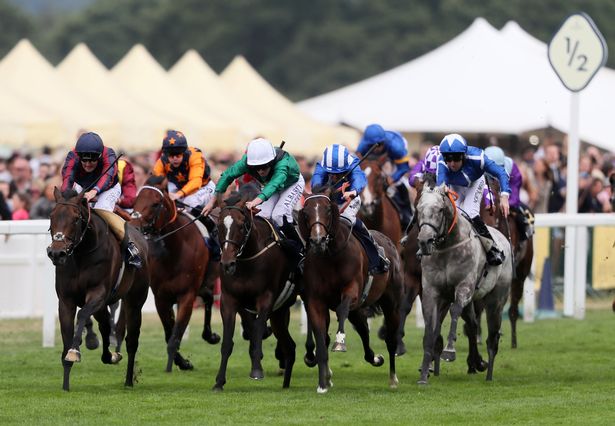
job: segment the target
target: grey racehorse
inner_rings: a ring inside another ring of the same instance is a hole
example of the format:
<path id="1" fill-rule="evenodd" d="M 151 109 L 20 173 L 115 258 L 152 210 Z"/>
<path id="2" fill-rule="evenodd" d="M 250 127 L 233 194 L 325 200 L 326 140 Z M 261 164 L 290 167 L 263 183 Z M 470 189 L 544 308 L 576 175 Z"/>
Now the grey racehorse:
<path id="1" fill-rule="evenodd" d="M 500 232 L 492 228 L 490 230 L 496 242 L 506 255 L 506 260 L 499 266 L 487 266 L 485 251 L 481 242 L 471 223 L 462 215 L 458 213 L 454 200 L 455 194 L 442 185 L 434 188 L 425 187 L 417 207 L 419 230 L 418 239 L 422 254 L 422 303 L 425 326 L 423 345 L 424 353 L 419 384 L 426 384 L 430 363 L 434 361 L 434 375 L 439 375 L 439 364 L 443 343 L 440 333 L 442 321 L 449 309 L 451 314 L 451 326 L 445 350 L 454 350 L 459 315 L 464 319 L 469 342 L 468 373 L 475 373 L 487 369 L 487 380 L 492 380 L 494 360 L 498 350 L 502 312 L 510 291 L 512 272 L 510 245 Z M 487 346 L 489 359 L 487 365 L 478 352 L 476 337 L 478 326 L 472 301 L 483 305 L 487 314 L 488 333 Z"/>

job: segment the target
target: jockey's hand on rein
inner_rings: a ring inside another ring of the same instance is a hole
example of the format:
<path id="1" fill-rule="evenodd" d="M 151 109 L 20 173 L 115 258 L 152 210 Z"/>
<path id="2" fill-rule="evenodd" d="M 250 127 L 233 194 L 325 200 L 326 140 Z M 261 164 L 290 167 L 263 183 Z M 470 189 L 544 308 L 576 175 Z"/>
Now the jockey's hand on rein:
<path id="1" fill-rule="evenodd" d="M 504 217 L 508 217 L 509 213 L 509 195 L 507 194 L 502 194 L 500 198 L 500 206 L 502 213 Z"/>

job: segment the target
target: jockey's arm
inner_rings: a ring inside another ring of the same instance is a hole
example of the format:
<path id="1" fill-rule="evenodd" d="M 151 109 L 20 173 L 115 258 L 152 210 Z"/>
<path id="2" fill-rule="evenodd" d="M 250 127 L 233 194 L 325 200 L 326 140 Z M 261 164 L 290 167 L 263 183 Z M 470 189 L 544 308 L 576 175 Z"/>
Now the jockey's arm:
<path id="1" fill-rule="evenodd" d="M 177 194 L 181 194 L 181 198 L 192 194 L 199 190 L 202 185 L 204 172 L 205 172 L 205 163 L 203 157 L 200 155 L 191 155 L 189 162 L 189 170 L 188 181 L 182 188 L 177 191 Z"/>

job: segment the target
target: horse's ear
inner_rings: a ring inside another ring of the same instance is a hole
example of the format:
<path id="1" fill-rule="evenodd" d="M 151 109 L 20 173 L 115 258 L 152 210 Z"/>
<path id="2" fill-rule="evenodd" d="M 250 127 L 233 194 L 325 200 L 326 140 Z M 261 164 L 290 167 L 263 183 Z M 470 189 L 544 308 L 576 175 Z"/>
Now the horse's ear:
<path id="1" fill-rule="evenodd" d="M 62 195 L 60 189 L 56 186 L 54 186 L 54 197 L 56 202 L 60 201 L 62 199 Z"/>

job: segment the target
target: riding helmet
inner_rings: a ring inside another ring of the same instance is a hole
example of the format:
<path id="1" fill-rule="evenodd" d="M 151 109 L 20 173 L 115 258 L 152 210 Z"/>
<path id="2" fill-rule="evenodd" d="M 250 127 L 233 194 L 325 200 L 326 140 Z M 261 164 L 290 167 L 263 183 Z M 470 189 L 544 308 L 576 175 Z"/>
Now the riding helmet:
<path id="1" fill-rule="evenodd" d="M 375 124 L 371 124 L 366 127 L 363 138 L 367 143 L 371 145 L 383 142 L 386 140 L 386 133 L 382 126 Z"/>
<path id="2" fill-rule="evenodd" d="M 467 150 L 467 143 L 465 139 L 461 135 L 457 134 L 447 134 L 442 140 L 439 146 L 440 152 L 444 157 L 446 154 L 450 154 L 459 153 L 466 154 Z"/>
<path id="3" fill-rule="evenodd" d="M 247 148 L 247 166 L 263 166 L 271 162 L 275 159 L 276 155 L 275 149 L 269 140 L 262 138 L 257 138 L 250 142 Z"/>
<path id="4" fill-rule="evenodd" d="M 104 145 L 102 140 L 99 135 L 93 132 L 87 132 L 80 135 L 76 143 L 75 150 L 78 154 L 87 154 L 84 156 L 91 158 L 98 158 L 102 153 L 104 149 Z"/>
<path id="5" fill-rule="evenodd" d="M 182 132 L 174 130 L 168 130 L 163 140 L 162 147 L 163 152 L 173 154 L 178 154 L 182 153 L 186 151 L 188 147 L 186 138 Z"/>
<path id="6" fill-rule="evenodd" d="M 321 162 L 321 166 L 329 173 L 333 173 L 334 174 L 346 172 L 356 158 L 350 154 L 345 146 L 337 144 L 334 144 L 327 147 L 324 151 Z"/>
<path id="7" fill-rule="evenodd" d="M 484 152 L 487 157 L 493 161 L 498 165 L 502 167 L 504 167 L 505 163 L 505 154 L 503 150 L 499 147 L 495 146 L 490 146 L 486 148 L 485 148 Z"/>

